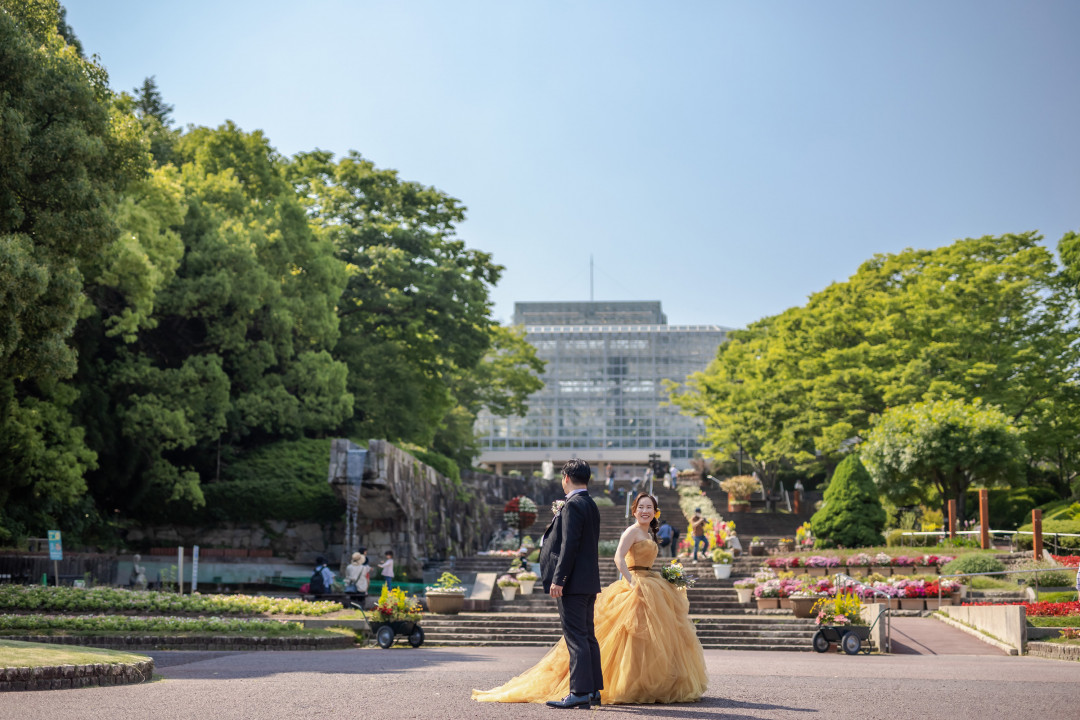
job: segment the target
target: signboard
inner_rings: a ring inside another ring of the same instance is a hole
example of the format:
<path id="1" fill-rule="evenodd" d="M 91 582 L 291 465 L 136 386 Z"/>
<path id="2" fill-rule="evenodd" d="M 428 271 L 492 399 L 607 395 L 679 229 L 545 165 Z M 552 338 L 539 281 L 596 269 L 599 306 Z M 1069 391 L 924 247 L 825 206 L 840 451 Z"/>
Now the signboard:
<path id="1" fill-rule="evenodd" d="M 54 561 L 58 561 L 63 560 L 61 533 L 59 530 L 48 530 L 48 539 L 50 559 Z"/>

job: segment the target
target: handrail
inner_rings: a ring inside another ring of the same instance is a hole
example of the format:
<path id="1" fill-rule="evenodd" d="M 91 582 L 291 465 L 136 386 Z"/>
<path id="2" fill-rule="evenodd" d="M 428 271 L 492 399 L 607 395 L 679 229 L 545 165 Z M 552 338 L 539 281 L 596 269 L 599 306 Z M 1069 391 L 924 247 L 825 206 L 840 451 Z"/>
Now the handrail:
<path id="1" fill-rule="evenodd" d="M 1060 537 L 1080 537 L 1080 533 L 1064 533 L 1060 532 L 1048 533 L 1043 532 L 1043 537 L 1047 539 L 1053 538 L 1053 547 L 1055 551 L 1059 551 L 1063 548 L 1058 541 Z M 1013 536 L 1018 535 L 1034 535 L 1034 531 L 1029 531 L 1009 530 L 1011 531 L 989 529 L 987 532 L 991 535 L 1005 535 L 1009 536 L 1011 549 L 1014 545 L 1013 540 Z M 901 537 L 931 535 L 943 538 L 949 534 L 947 529 L 938 531 L 905 531 L 901 533 Z M 968 531 L 954 531 L 958 535 L 972 535 L 981 534 L 981 530 L 972 530 Z"/>
<path id="2" fill-rule="evenodd" d="M 1025 570 L 1008 570 L 974 573 L 940 574 L 938 578 L 953 578 L 964 577 L 987 576 L 1006 574 L 1016 574 L 1035 573 L 1035 599 L 1038 600 L 1039 587 L 1038 580 L 1038 574 L 1041 572 L 1067 572 L 1071 569 L 1066 566 L 1054 566 L 1046 568 L 1033 568 Z M 941 600 L 941 590 L 939 584 L 938 591 L 938 599 Z"/>
<path id="3" fill-rule="evenodd" d="M 845 589 L 853 586 L 868 589 L 874 597 L 883 597 L 886 599 L 885 624 L 886 637 L 885 640 L 885 652 L 891 653 L 891 603 L 892 597 L 878 590 L 872 586 L 864 583 L 845 573 L 834 573 L 834 578 L 845 581 Z"/>

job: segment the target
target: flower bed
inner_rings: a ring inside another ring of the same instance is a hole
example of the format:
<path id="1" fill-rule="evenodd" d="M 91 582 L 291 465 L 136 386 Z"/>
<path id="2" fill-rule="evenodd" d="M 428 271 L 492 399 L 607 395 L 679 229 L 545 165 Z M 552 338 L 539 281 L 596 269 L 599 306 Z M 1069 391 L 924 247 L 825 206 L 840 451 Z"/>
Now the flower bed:
<path id="1" fill-rule="evenodd" d="M 10 634 L 32 632 L 39 634 L 63 633 L 67 634 L 88 633 L 203 633 L 215 635 L 232 634 L 268 636 L 326 634 L 326 631 L 305 630 L 300 623 L 253 618 L 249 619 L 211 617 L 205 618 L 193 618 L 105 615 L 73 616 L 27 615 L 0 615 L 0 633 Z"/>
<path id="2" fill-rule="evenodd" d="M 1068 555 L 1064 556 L 1056 555 L 1050 555 L 1057 563 L 1066 567 L 1070 567 L 1075 568 L 1080 567 L 1080 555 Z"/>
<path id="3" fill-rule="evenodd" d="M 1055 617 L 1076 616 L 1080 615 L 1080 601 L 1058 603 L 1046 602 L 1027 602 L 993 603 L 978 602 L 964 603 L 965 606 L 1004 605 L 1020 605 L 1024 607 L 1028 617 Z"/>
<path id="4" fill-rule="evenodd" d="M 897 576 L 889 578 L 871 579 L 861 585 L 844 582 L 835 583 L 827 577 L 796 576 L 788 572 L 775 573 L 772 569 L 764 569 L 755 575 L 754 598 L 787 598 L 799 593 L 822 594 L 834 598 L 838 592 L 849 592 L 857 595 L 864 600 L 871 600 L 877 597 L 920 599 L 950 598 L 959 590 L 959 583 L 948 580 L 928 580 Z"/>
<path id="5" fill-rule="evenodd" d="M 318 616 L 343 609 L 339 603 L 323 601 L 311 602 L 295 599 L 242 595 L 189 595 L 152 591 L 135 591 L 117 588 L 96 588 L 90 589 L 12 585 L 0 585 L 0 611 L 71 612 L 97 612 L 169 614 L 182 613 L 220 615 L 292 614 L 310 616 Z"/>

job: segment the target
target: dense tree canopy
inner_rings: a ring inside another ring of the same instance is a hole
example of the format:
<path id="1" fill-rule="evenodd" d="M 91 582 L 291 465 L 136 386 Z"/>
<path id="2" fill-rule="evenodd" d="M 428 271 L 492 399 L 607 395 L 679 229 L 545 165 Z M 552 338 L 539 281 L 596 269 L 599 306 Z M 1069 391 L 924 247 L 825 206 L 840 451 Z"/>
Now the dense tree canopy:
<path id="1" fill-rule="evenodd" d="M 502 270 L 487 253 L 470 249 L 455 234 L 465 210 L 459 201 L 351 153 L 339 160 L 321 150 L 283 159 L 260 132 L 246 132 L 232 124 L 174 130 L 169 106 L 152 76 L 130 94 L 111 92 L 103 68 L 86 59 L 55 0 L 0 1 L 0 298 L 0 538 L 59 526 L 87 538 L 125 518 L 158 519 L 177 511 L 185 517 L 249 517 L 243 513 L 199 510 L 208 483 L 236 484 L 209 494 L 219 500 L 260 493 L 258 479 L 237 476 L 253 457 L 275 457 L 271 447 L 339 434 L 414 443 L 435 462 L 470 465 L 475 454 L 474 419 L 481 406 L 498 413 L 523 412 L 525 399 L 539 387 L 542 365 L 520 333 L 492 322 L 489 292 Z"/>
<path id="2" fill-rule="evenodd" d="M 988 487 L 997 483 L 1009 484 L 1023 480 L 1023 446 L 1018 431 L 1003 413 L 978 401 L 942 400 L 889 408 L 878 420 L 862 448 L 863 461 L 884 495 L 898 505 L 938 500 L 957 499 L 960 516 L 964 516 L 966 490 L 975 483 Z"/>
<path id="3" fill-rule="evenodd" d="M 717 456 L 731 454 L 738 446 L 770 462 L 811 464 L 833 460 L 868 436 L 876 417 L 891 407 L 948 398 L 983 401 L 1001 409 L 1019 429 L 1031 467 L 1050 467 L 1062 490 L 1075 473 L 1077 364 L 1076 299 L 1050 253 L 1033 233 L 962 240 L 936 250 L 908 250 L 895 255 L 880 255 L 863 264 L 851 278 L 812 295 L 807 304 L 759 322 L 732 337 L 706 371 L 691 378 L 674 402 L 706 420 L 706 437 Z"/>

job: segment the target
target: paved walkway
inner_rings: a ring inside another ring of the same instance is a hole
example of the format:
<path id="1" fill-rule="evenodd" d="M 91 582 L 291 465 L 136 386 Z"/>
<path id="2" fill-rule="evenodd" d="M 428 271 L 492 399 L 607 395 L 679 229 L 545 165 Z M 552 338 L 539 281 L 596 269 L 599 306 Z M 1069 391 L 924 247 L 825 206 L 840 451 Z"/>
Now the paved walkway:
<path id="1" fill-rule="evenodd" d="M 892 654 L 941 655 L 1008 655 L 1004 651 L 977 638 L 931 617 L 892 617 L 891 623 Z"/>
<path id="2" fill-rule="evenodd" d="M 470 700 L 470 688 L 491 688 L 533 665 L 545 652 L 544 648 L 409 648 L 295 652 L 202 653 L 154 652 L 163 680 L 135 686 L 0 694 L 0 720 L 53 720 L 59 718 L 114 720 L 141 718 L 244 720 L 368 718 L 375 720 L 421 719 L 425 720 L 460 719 L 553 720 L 559 713 L 540 705 L 479 704 Z M 741 651 L 705 651 L 710 688 L 700 703 L 662 706 L 610 706 L 583 716 L 625 720 L 653 718 L 759 720 L 850 720 L 947 717 L 953 720 L 1031 717 L 1034 697 L 1040 718 L 1076 718 L 1077 664 L 1036 658 L 976 655 L 859 655 Z M 662 672 L 664 658 L 655 658 L 656 665 L 643 672 Z"/>

